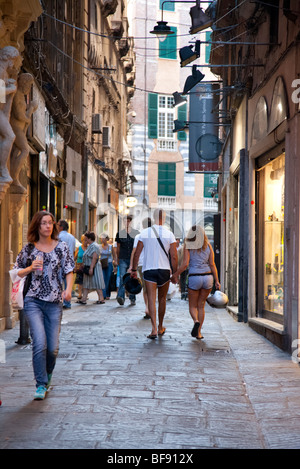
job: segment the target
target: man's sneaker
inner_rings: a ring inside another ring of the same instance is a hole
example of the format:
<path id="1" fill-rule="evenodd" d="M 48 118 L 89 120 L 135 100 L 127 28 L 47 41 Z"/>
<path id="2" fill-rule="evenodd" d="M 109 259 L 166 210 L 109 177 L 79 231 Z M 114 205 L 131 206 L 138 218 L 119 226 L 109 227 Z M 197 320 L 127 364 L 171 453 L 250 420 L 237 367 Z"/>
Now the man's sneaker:
<path id="1" fill-rule="evenodd" d="M 135 300 L 131 300 L 131 304 L 130 302 L 131 306 L 132 306 L 136 305 L 136 301 Z"/>
<path id="2" fill-rule="evenodd" d="M 46 387 L 41 385 L 42 386 L 38 386 L 38 388 L 37 388 L 34 396 L 34 400 L 41 400 L 45 399 L 47 391 L 47 389 Z"/>
<path id="3" fill-rule="evenodd" d="M 117 297 L 117 302 L 118 300 L 119 305 L 124 305 L 124 300 L 125 302 L 124 298 L 120 297 Z"/>
<path id="4" fill-rule="evenodd" d="M 48 374 L 48 382 L 46 388 L 48 390 L 51 384 L 52 376 L 52 374 Z"/>

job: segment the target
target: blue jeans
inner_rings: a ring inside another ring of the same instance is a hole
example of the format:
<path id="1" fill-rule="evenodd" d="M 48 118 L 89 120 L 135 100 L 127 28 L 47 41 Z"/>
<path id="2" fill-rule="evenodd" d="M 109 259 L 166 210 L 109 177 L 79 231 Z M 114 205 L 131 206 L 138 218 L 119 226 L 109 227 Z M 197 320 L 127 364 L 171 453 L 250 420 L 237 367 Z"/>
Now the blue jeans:
<path id="1" fill-rule="evenodd" d="M 41 385 L 46 386 L 48 382 L 48 374 L 52 373 L 55 366 L 59 345 L 59 338 L 62 315 L 62 304 L 48 302 L 30 297 L 25 297 L 24 304 L 24 312 L 29 324 L 32 339 L 33 353 L 33 368 L 37 387 Z"/>
<path id="2" fill-rule="evenodd" d="M 107 268 L 102 269 L 104 281 L 105 283 L 105 289 L 103 289 L 103 294 L 104 298 L 109 298 L 111 294 L 110 287 L 110 280 L 113 269 L 113 265 L 112 262 L 109 262 Z"/>
<path id="3" fill-rule="evenodd" d="M 118 290 L 118 294 L 117 296 L 122 298 L 125 299 L 125 288 L 123 285 L 123 277 L 127 271 L 129 267 L 130 263 L 130 259 L 120 259 L 119 262 L 120 283 L 120 285 Z M 129 299 L 133 301 L 135 301 L 136 297 L 134 294 L 129 294 Z"/>

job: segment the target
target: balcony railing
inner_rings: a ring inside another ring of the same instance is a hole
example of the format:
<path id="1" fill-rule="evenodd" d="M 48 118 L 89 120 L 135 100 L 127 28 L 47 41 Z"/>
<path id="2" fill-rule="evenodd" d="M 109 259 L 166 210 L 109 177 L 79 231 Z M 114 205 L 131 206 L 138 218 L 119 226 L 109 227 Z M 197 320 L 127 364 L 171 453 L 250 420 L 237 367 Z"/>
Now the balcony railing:
<path id="1" fill-rule="evenodd" d="M 177 151 L 177 149 L 176 140 L 170 139 L 159 138 L 157 142 L 157 150 L 160 151 Z"/>
<path id="2" fill-rule="evenodd" d="M 169 209 L 176 209 L 176 197 L 170 196 L 158 196 L 158 206 L 162 208 Z"/>
<path id="3" fill-rule="evenodd" d="M 210 211 L 217 212 L 218 210 L 218 203 L 212 198 L 204 198 L 204 210 L 206 211 Z"/>

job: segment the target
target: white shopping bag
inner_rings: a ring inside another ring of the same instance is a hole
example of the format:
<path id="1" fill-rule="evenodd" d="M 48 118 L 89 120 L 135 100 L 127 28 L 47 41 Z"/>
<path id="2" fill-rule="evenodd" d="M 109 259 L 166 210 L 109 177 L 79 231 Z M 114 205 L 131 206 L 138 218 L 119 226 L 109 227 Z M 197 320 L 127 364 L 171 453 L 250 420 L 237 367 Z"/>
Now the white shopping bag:
<path id="1" fill-rule="evenodd" d="M 20 270 L 14 269 L 13 269 L 9 271 L 10 276 L 13 283 L 11 295 L 11 301 L 13 309 L 23 309 L 24 304 L 23 297 L 23 292 L 26 276 L 22 278 L 18 276 L 18 271 Z"/>
<path id="2" fill-rule="evenodd" d="M 171 282 L 170 281 L 168 290 L 167 295 L 167 300 L 170 300 L 175 296 L 177 289 L 176 285 Z"/>

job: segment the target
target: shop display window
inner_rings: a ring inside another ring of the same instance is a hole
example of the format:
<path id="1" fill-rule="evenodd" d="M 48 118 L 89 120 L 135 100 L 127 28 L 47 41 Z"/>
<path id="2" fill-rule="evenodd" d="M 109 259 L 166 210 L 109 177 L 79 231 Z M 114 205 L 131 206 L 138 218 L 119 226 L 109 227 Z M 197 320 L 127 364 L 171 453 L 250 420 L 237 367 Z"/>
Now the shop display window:
<path id="1" fill-rule="evenodd" d="M 264 272 L 264 309 L 276 313 L 283 314 L 284 283 L 284 197 L 285 181 L 284 177 L 285 161 L 285 156 L 283 154 L 264 167 L 264 227 L 263 232 Z"/>

